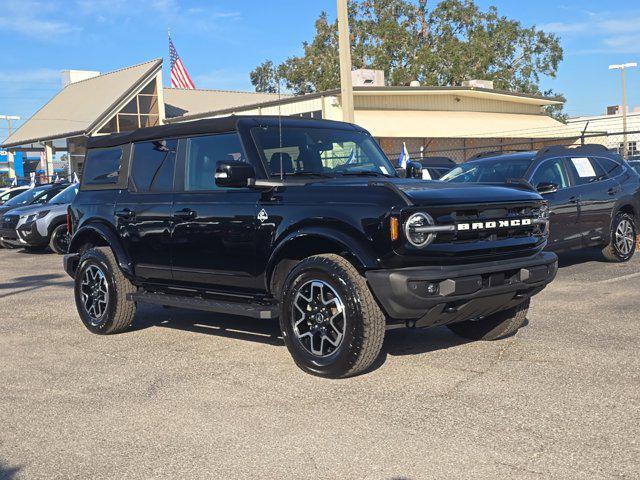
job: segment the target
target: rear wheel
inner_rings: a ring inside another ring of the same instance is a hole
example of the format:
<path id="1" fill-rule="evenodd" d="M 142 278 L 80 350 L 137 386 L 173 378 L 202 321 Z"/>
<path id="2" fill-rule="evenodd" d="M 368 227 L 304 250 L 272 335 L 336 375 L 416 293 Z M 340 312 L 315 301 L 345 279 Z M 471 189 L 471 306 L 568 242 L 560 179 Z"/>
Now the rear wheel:
<path id="1" fill-rule="evenodd" d="M 54 252 L 58 254 L 65 254 L 68 252 L 69 242 L 69 237 L 67 227 L 65 224 L 61 224 L 54 229 L 51 235 L 49 244 L 49 248 Z"/>
<path id="2" fill-rule="evenodd" d="M 365 280 L 347 260 L 335 254 L 327 254 L 310 257 L 297 264 L 288 275 L 284 283 L 280 324 L 287 347 L 297 365 L 307 373 L 330 378 L 337 378 L 355 375 L 368 369 L 380 353 L 385 333 L 385 318 L 369 290 Z"/>
<path id="3" fill-rule="evenodd" d="M 136 292 L 136 288 L 122 273 L 110 248 L 106 247 L 96 247 L 87 250 L 82 254 L 76 274 L 75 281 L 75 299 L 78 312 L 86 328 L 97 334 L 112 334 L 121 332 L 127 329 L 133 321 L 136 309 L 135 303 L 127 299 L 127 295 Z"/>
<path id="4" fill-rule="evenodd" d="M 526 301 L 510 309 L 496 313 L 480 320 L 470 320 L 448 325 L 448 328 L 459 336 L 472 340 L 494 340 L 510 336 L 516 333 L 520 327 L 524 324 L 530 303 L 529 298 Z"/>
<path id="5" fill-rule="evenodd" d="M 625 262 L 631 259 L 635 253 L 637 241 L 637 233 L 635 223 L 632 217 L 628 214 L 620 212 L 615 217 L 612 226 L 611 237 L 611 241 L 602 251 L 606 260 L 612 262 Z"/>

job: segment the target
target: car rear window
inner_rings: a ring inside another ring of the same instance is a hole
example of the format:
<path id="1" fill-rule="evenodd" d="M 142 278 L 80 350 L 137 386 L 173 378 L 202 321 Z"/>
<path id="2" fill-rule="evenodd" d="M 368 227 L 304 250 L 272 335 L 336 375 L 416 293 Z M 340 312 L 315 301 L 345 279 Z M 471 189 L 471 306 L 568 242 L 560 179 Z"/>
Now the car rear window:
<path id="1" fill-rule="evenodd" d="M 122 147 L 116 147 L 112 148 L 98 149 L 89 150 L 86 157 L 83 174 L 82 185 L 93 186 L 115 186 L 118 182 L 119 174 L 122 161 Z"/>

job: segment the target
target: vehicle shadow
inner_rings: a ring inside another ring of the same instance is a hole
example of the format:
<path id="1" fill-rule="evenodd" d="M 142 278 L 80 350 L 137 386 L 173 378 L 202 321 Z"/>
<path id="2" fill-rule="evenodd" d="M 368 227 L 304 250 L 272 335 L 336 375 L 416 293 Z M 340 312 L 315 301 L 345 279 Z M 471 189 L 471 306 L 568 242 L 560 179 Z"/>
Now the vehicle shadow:
<path id="1" fill-rule="evenodd" d="M 73 281 L 59 281 L 67 276 L 63 274 L 42 274 L 40 275 L 33 275 L 13 278 L 6 282 L 0 284 L 0 299 L 30 292 L 53 286 L 58 287 L 73 287 Z M 2 293 L 3 290 L 14 290 L 7 293 Z"/>
<path id="2" fill-rule="evenodd" d="M 5 464 L 1 459 L 0 462 L 0 480 L 11 480 L 16 477 L 21 468 L 19 467 L 10 467 Z"/>
<path id="3" fill-rule="evenodd" d="M 600 249 L 596 248 L 588 248 L 586 249 L 576 250 L 558 253 L 558 262 L 559 268 L 569 267 L 578 264 L 589 262 L 606 262 L 606 261 Z"/>
<path id="4" fill-rule="evenodd" d="M 128 331 L 135 331 L 153 327 L 168 328 L 222 337 L 256 342 L 276 346 L 284 346 L 277 319 L 273 320 L 256 319 L 245 317 L 226 315 L 200 311 L 174 308 L 165 308 L 152 305 L 144 305 L 140 304 L 133 324 Z"/>

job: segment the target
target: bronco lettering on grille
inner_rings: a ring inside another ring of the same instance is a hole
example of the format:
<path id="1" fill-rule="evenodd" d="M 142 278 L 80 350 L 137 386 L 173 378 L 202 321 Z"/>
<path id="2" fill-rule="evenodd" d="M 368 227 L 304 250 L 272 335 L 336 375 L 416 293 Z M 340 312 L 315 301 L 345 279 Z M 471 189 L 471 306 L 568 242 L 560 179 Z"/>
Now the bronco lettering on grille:
<path id="1" fill-rule="evenodd" d="M 482 230 L 488 230 L 500 228 L 507 228 L 531 226 L 533 223 L 533 219 L 529 218 L 524 218 L 520 219 L 512 219 L 488 221 L 465 223 L 460 223 L 456 224 L 456 229 L 459 231 Z"/>

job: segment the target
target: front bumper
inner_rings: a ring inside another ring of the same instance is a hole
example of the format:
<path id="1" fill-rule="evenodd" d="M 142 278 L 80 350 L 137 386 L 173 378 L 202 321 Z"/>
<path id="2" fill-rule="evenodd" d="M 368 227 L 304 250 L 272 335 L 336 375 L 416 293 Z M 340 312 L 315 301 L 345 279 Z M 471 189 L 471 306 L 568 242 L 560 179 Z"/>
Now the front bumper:
<path id="1" fill-rule="evenodd" d="M 21 241 L 15 229 L 2 228 L 0 231 L 0 239 L 9 244 L 16 246 L 23 246 L 26 244 L 22 241 Z"/>
<path id="2" fill-rule="evenodd" d="M 48 238 L 41 235 L 38 230 L 36 221 L 32 221 L 18 226 L 17 231 L 17 235 L 22 242 L 28 245 L 33 246 L 42 246 L 48 244 Z"/>
<path id="3" fill-rule="evenodd" d="M 505 260 L 464 265 L 415 267 L 391 270 L 373 270 L 366 272 L 367 281 L 373 293 L 393 323 L 409 322 L 418 327 L 422 327 L 447 324 L 486 316 L 515 306 L 541 291 L 544 287 L 554 279 L 557 272 L 557 256 L 550 252 L 542 252 L 533 256 L 515 260 Z"/>

